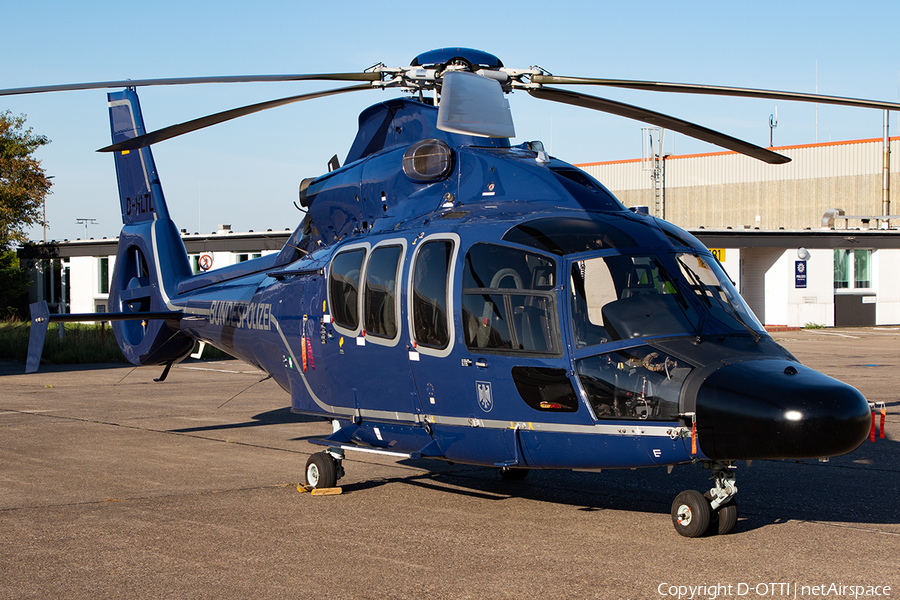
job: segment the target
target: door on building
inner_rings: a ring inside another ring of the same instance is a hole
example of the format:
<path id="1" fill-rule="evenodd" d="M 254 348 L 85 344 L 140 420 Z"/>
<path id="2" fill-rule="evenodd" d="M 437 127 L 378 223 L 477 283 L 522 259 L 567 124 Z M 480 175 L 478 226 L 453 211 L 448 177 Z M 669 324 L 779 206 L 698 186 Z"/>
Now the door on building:
<path id="1" fill-rule="evenodd" d="M 834 323 L 836 327 L 859 327 L 876 325 L 877 314 L 876 307 L 877 296 L 873 287 L 873 249 L 834 249 L 834 260 L 835 315 Z"/>

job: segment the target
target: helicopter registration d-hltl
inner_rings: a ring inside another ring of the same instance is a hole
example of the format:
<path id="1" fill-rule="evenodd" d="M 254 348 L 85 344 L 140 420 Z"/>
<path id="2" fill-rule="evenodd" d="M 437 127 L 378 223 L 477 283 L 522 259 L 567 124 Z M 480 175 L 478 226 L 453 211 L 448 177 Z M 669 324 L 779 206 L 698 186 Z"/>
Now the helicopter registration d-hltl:
<path id="1" fill-rule="evenodd" d="M 114 153 L 123 221 L 109 299 L 110 314 L 50 316 L 45 302 L 34 305 L 27 371 L 36 371 L 49 321 L 111 319 L 119 345 L 131 363 L 166 365 L 161 378 L 201 340 L 267 371 L 290 396 L 293 412 L 332 420 L 332 435 L 312 441 L 325 449 L 311 456 L 304 471 L 308 485 L 331 488 L 342 475 L 345 452 L 362 451 L 494 467 L 507 479 L 521 479 L 533 469 L 602 469 L 701 464 L 712 471 L 714 485 L 704 492 L 685 490 L 672 503 L 672 521 L 679 534 L 690 537 L 730 532 L 737 522 L 735 461 L 742 460 L 829 457 L 853 451 L 869 434 L 870 406 L 857 390 L 802 365 L 767 334 L 709 251 L 693 236 L 667 222 L 626 208 L 599 182 L 575 167 L 549 155 L 539 141 L 511 145 L 514 128 L 505 94 L 519 89 L 537 98 L 604 111 L 658 125 L 778 165 L 789 158 L 674 117 L 547 84 L 608 86 L 657 91 L 773 98 L 897 110 L 900 104 L 786 92 L 683 84 L 551 76 L 541 68 L 509 69 L 491 54 L 459 47 L 421 53 L 408 68 L 374 67 L 359 73 L 120 81 L 0 91 L 0 95 L 76 89 L 126 87 L 108 95 Z M 301 182 L 299 203 L 309 212 L 280 252 L 194 276 L 179 233 L 169 214 L 149 145 L 187 132 L 272 107 L 334 94 L 395 87 L 412 94 L 372 105 L 359 116 L 359 130 L 342 167 L 334 157 L 328 173 Z M 149 133 L 145 132 L 135 87 L 192 83 L 293 80 L 356 81 L 354 85 L 240 108 Z"/>

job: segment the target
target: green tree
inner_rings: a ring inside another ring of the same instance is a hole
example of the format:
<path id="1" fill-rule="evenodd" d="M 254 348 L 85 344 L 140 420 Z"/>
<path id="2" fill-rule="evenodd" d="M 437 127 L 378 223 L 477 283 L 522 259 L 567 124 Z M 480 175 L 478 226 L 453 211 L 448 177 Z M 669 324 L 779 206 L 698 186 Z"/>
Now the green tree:
<path id="1" fill-rule="evenodd" d="M 27 315 L 27 307 L 28 279 L 26 273 L 20 267 L 18 256 L 14 250 L 0 253 L 0 319 L 4 319 L 9 317 Z"/>
<path id="2" fill-rule="evenodd" d="M 32 155 L 37 149 L 51 141 L 45 136 L 34 134 L 31 128 L 25 128 L 25 115 L 13 116 L 9 110 L 0 113 L 0 251 L 6 250 L 17 242 L 26 241 L 25 229 L 30 226 L 43 223 L 42 218 L 43 204 L 52 184 L 46 175 L 39 160 L 35 159 Z"/>

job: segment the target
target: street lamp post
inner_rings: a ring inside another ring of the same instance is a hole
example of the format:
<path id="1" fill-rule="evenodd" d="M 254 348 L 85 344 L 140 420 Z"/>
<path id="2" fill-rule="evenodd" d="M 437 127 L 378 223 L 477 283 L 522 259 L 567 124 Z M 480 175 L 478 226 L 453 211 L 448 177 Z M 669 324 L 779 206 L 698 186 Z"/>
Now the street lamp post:
<path id="1" fill-rule="evenodd" d="M 83 224 L 85 228 L 85 240 L 89 239 L 88 238 L 88 226 L 91 225 L 98 224 L 98 220 L 91 218 L 77 218 L 76 220 L 77 224 Z"/>
<path id="2" fill-rule="evenodd" d="M 47 241 L 46 236 L 47 227 L 46 214 L 46 198 L 47 194 L 45 193 L 42 200 L 42 214 L 43 236 L 43 242 L 45 245 Z M 46 177 L 47 180 L 53 179 L 55 176 L 51 175 Z"/>

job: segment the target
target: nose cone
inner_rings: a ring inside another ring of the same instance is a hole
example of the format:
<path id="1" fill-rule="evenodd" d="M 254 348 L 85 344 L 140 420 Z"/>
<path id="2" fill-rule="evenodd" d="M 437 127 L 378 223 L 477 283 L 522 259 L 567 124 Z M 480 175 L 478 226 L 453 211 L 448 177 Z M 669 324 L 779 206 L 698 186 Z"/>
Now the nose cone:
<path id="1" fill-rule="evenodd" d="M 753 360 L 724 366 L 708 375 L 699 387 L 696 398 L 697 435 L 700 448 L 707 457 L 718 460 L 808 458 L 842 455 L 856 449 L 867 437 L 871 423 L 870 407 L 862 394 L 852 387 L 797 363 L 786 360 Z"/>

